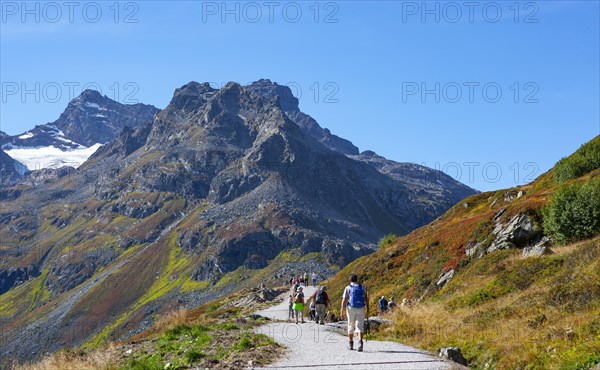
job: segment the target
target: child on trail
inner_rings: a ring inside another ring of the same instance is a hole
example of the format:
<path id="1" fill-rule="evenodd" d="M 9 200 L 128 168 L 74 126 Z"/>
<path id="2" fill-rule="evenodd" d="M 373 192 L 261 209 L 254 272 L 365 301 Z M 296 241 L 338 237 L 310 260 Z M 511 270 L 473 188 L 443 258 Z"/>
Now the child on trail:
<path id="1" fill-rule="evenodd" d="M 304 298 L 303 288 L 298 286 L 298 290 L 294 296 L 294 303 L 293 308 L 295 312 L 295 323 L 298 324 L 298 317 L 300 314 L 301 318 L 301 323 L 304 323 Z"/>
<path id="2" fill-rule="evenodd" d="M 293 308 L 294 300 L 293 295 L 290 294 L 288 300 L 289 306 L 288 317 L 289 319 L 293 319 L 294 317 L 294 312 Z"/>
<path id="3" fill-rule="evenodd" d="M 311 321 L 315 321 L 316 319 L 316 306 L 315 301 L 316 300 L 312 299 L 310 305 L 310 319 Z"/>

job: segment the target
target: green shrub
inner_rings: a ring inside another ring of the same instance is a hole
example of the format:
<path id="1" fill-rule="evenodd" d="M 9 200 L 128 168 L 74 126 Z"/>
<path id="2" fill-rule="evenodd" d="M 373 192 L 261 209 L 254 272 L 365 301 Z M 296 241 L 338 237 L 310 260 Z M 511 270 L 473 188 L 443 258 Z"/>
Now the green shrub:
<path id="1" fill-rule="evenodd" d="M 384 236 L 379 243 L 379 247 L 382 248 L 383 248 L 393 243 L 398 237 L 396 234 L 391 233 Z"/>
<path id="2" fill-rule="evenodd" d="M 544 229 L 546 234 L 551 236 L 559 243 L 565 243 L 584 239 L 592 237 L 600 233 L 600 178 L 594 178 L 583 184 L 566 185 L 560 188 L 552 197 L 549 203 L 541 209 L 544 217 L 543 223 Z"/>
<path id="3" fill-rule="evenodd" d="M 562 159 L 554 166 L 554 178 L 559 182 L 580 177 L 590 172 L 595 169 L 600 168 L 600 137 L 596 137 L 595 139 L 583 145 L 571 156 Z"/>
<path id="4" fill-rule="evenodd" d="M 205 357 L 206 355 L 203 353 L 199 351 L 194 350 L 186 351 L 184 356 L 186 360 L 189 364 L 191 364 Z"/>
<path id="5" fill-rule="evenodd" d="M 161 360 L 160 356 L 156 355 L 152 355 L 137 359 L 133 358 L 129 359 L 124 365 L 120 367 L 121 369 L 134 370 L 163 370 L 165 366 L 164 362 Z"/>

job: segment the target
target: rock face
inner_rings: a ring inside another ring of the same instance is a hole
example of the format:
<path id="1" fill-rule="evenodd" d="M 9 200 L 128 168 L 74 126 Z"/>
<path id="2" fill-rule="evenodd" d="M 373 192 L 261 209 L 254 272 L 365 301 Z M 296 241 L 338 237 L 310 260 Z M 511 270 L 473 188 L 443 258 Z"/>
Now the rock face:
<path id="1" fill-rule="evenodd" d="M 288 118 L 294 122 L 312 137 L 330 149 L 346 155 L 356 155 L 360 152 L 357 147 L 349 141 L 333 134 L 327 129 L 323 128 L 310 116 L 300 111 L 298 99 L 294 96 L 290 88 L 286 86 L 279 85 L 266 79 L 262 79 L 247 86 L 246 87 L 266 99 L 275 99 Z"/>
<path id="2" fill-rule="evenodd" d="M 366 163 L 373 167 L 382 173 L 405 185 L 408 189 L 412 189 L 414 197 L 426 198 L 431 200 L 429 207 L 436 208 L 436 211 L 446 210 L 463 199 L 469 196 L 477 193 L 477 191 L 455 180 L 441 171 L 434 170 L 424 166 L 410 163 L 400 163 L 390 160 L 378 155 L 372 151 L 364 151 L 359 155 L 350 157 Z"/>
<path id="3" fill-rule="evenodd" d="M 116 138 L 125 127 L 134 127 L 140 124 L 151 120 L 158 111 L 155 107 L 143 104 L 125 105 L 114 101 L 94 90 L 86 90 L 79 96 L 71 101 L 65 110 L 57 120 L 51 123 L 40 125 L 20 135 L 0 137 L 0 145 L 4 147 L 47 147 L 51 146 L 65 150 L 82 147 L 89 147 L 97 143 L 103 144 L 111 141 Z"/>
<path id="4" fill-rule="evenodd" d="M 12 158 L 1 149 L 0 150 L 0 185 L 5 184 L 10 184 L 15 182 L 21 178 L 20 174 L 17 170 L 19 163 Z"/>
<path id="5" fill-rule="evenodd" d="M 213 205 L 198 216 L 197 227 L 181 234 L 178 240 L 182 249 L 201 252 L 208 248 L 215 249 L 215 255 L 196 270 L 196 279 L 209 279 L 239 267 L 260 268 L 285 248 L 298 247 L 304 252 L 322 252 L 344 264 L 370 251 L 381 236 L 389 232 L 403 234 L 430 221 L 451 205 L 448 196 L 430 199 L 415 182 L 410 186 L 378 171 L 372 166 L 329 149 L 287 115 L 298 105 L 283 104 L 279 96 L 283 87 L 263 81 L 244 87 L 232 82 L 219 90 L 194 82 L 177 89 L 169 106 L 157 115 L 152 125 L 142 125 L 135 129 L 124 131 L 117 140 L 98 151 L 85 168 L 89 169 L 120 160 L 139 164 L 126 171 L 119 164 L 109 176 L 101 176 L 95 184 L 96 194 L 101 199 L 118 200 L 123 193 L 155 191 L 175 193 L 179 196 L 204 199 Z M 464 185 L 457 193 L 454 188 L 445 191 L 456 199 L 466 194 Z M 261 226 L 269 218 L 270 228 Z M 211 234 L 202 233 L 205 228 L 211 228 Z"/>
<path id="6" fill-rule="evenodd" d="M 21 267 L 17 268 L 13 267 L 6 270 L 0 270 L 0 294 L 3 294 L 11 289 L 15 286 L 27 281 L 31 278 L 39 275 L 39 271 L 35 266 L 30 266 L 25 268 Z"/>

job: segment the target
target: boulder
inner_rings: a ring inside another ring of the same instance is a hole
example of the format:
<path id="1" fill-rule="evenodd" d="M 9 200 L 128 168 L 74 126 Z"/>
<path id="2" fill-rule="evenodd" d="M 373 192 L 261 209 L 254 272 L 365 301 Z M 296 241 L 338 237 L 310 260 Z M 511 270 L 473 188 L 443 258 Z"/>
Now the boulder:
<path id="1" fill-rule="evenodd" d="M 484 251 L 481 247 L 483 244 L 483 242 L 469 242 L 465 248 L 465 253 L 468 257 L 472 257 L 474 256 L 478 258 L 483 256 L 485 253 L 485 249 Z"/>
<path id="2" fill-rule="evenodd" d="M 524 258 L 540 256 L 554 253 L 550 248 L 551 242 L 552 244 L 551 238 L 547 237 L 543 237 L 538 243 L 532 246 L 526 247 L 523 249 L 522 256 Z"/>
<path id="3" fill-rule="evenodd" d="M 436 284 L 439 288 L 441 288 L 447 284 L 454 276 L 455 274 L 455 270 L 452 269 L 442 274 Z"/>
<path id="4" fill-rule="evenodd" d="M 466 360 L 462 354 L 460 349 L 456 347 L 444 347 L 440 349 L 439 354 L 440 357 L 444 357 L 461 365 L 467 366 L 468 364 L 467 360 Z"/>
<path id="5" fill-rule="evenodd" d="M 387 320 L 377 316 L 371 316 L 373 317 L 369 317 L 367 322 L 364 323 L 369 327 L 367 328 L 369 331 L 376 330 L 383 326 L 388 326 L 393 324 L 393 322 L 389 320 Z"/>

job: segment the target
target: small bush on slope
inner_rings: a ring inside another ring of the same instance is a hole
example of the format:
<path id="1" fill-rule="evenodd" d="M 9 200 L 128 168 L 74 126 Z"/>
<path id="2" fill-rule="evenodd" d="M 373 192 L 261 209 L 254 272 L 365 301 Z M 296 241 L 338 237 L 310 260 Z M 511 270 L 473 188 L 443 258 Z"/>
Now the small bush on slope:
<path id="1" fill-rule="evenodd" d="M 556 181 L 563 182 L 570 179 L 574 179 L 582 176 L 590 172 L 595 169 L 600 168 L 600 137 L 596 137 L 596 138 L 585 144 L 572 155 L 562 159 L 554 166 L 554 176 Z"/>
<path id="2" fill-rule="evenodd" d="M 563 185 L 552 197 L 550 201 L 546 206 L 542 208 L 544 219 L 543 223 L 546 234 L 551 235 L 557 242 L 562 243 L 570 242 L 584 239 L 592 237 L 600 233 L 600 178 L 594 178 L 582 184 Z"/>

